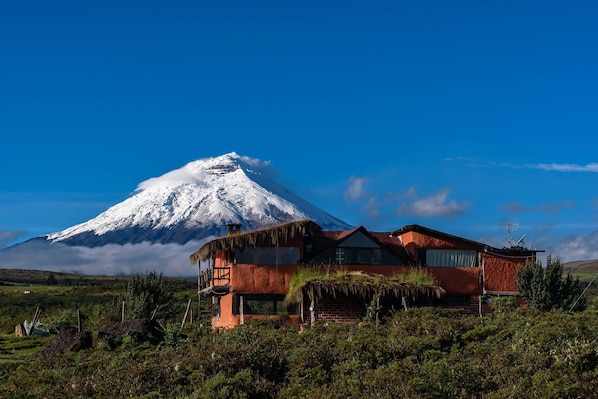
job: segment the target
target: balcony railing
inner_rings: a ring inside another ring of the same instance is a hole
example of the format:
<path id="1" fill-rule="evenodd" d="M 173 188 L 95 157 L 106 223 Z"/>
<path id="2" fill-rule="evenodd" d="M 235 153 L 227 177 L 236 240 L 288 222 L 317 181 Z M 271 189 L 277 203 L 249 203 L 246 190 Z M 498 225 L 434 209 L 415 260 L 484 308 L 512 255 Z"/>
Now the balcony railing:
<path id="1" fill-rule="evenodd" d="M 211 288 L 220 287 L 218 288 L 226 287 L 230 287 L 230 267 L 211 267 L 204 271 L 199 274 L 198 281 L 198 289 L 200 292 L 205 290 L 206 291 Z"/>

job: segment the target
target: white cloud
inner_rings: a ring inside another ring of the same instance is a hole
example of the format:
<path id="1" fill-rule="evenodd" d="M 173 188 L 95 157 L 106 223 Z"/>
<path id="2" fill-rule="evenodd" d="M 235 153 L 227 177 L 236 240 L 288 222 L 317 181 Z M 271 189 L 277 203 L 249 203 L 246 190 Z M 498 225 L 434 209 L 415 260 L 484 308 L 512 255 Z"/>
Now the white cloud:
<path id="1" fill-rule="evenodd" d="M 416 198 L 412 202 L 400 204 L 395 211 L 401 215 L 412 215 L 426 217 L 444 217 L 453 218 L 462 215 L 469 207 L 469 203 L 466 201 L 462 201 L 458 202 L 454 200 L 448 200 L 448 196 L 451 190 L 445 189 L 440 189 L 435 193 L 426 197 Z"/>
<path id="2" fill-rule="evenodd" d="M 366 188 L 368 181 L 368 177 L 359 177 L 351 176 L 344 194 L 344 198 L 346 202 L 351 203 L 359 200 L 363 198 L 368 195 Z"/>
<path id="3" fill-rule="evenodd" d="M 244 156 L 240 156 L 234 152 L 233 152 L 214 158 L 205 158 L 190 162 L 180 168 L 168 172 L 160 176 L 148 179 L 138 184 L 136 191 L 142 191 L 154 186 L 187 184 L 192 183 L 200 186 L 205 184 L 206 176 L 214 172 L 210 165 L 216 168 L 226 168 L 229 164 L 231 168 L 234 163 L 231 159 L 238 159 L 241 163 L 245 163 L 246 167 L 253 172 L 264 177 L 275 179 L 279 176 L 279 172 L 273 167 L 270 162 Z"/>
<path id="4" fill-rule="evenodd" d="M 570 172 L 585 172 L 598 173 L 598 163 L 590 163 L 585 165 L 569 164 L 545 163 L 540 163 L 536 164 L 529 164 L 524 166 L 529 168 L 538 169 L 547 171 Z"/>
<path id="5" fill-rule="evenodd" d="M 13 242 L 14 242 L 21 237 L 25 235 L 25 231 L 5 230 L 0 230 L 0 248 Z"/>
<path id="6" fill-rule="evenodd" d="M 42 239 L 38 239 L 0 250 L 0 267 L 5 268 L 48 270 L 89 275 L 121 275 L 144 274 L 148 271 L 155 271 L 170 277 L 192 277 L 198 274 L 197 266 L 190 263 L 189 257 L 194 252 L 206 241 L 196 242 L 189 242 L 184 245 L 174 244 L 152 244 L 148 242 L 123 245 L 110 244 L 100 247 L 91 248 L 75 246 L 69 246 L 59 243 L 51 243 Z"/>
<path id="7" fill-rule="evenodd" d="M 498 166 L 516 169 L 534 169 L 546 171 L 569 172 L 581 172 L 598 173 L 598 163 L 590 163 L 583 165 L 567 163 L 543 163 L 521 164 L 501 163 L 497 163 L 493 161 L 483 160 L 477 160 L 469 158 L 459 157 L 454 158 L 445 158 L 446 161 L 458 161 L 467 162 L 469 167 L 491 167 Z"/>
<path id="8" fill-rule="evenodd" d="M 501 207 L 504 211 L 512 213 L 523 213 L 528 212 L 539 211 L 549 213 L 556 213 L 562 209 L 570 207 L 574 205 L 574 201 L 565 201 L 554 203 L 535 205 L 537 206 L 523 206 L 520 202 L 514 201 L 509 203 L 501 205 Z"/>
<path id="9" fill-rule="evenodd" d="M 411 187 L 405 191 L 398 193 L 388 193 L 387 197 L 390 201 L 407 199 L 412 198 L 417 198 L 417 192 L 416 188 L 413 186 Z"/>
<path id="10" fill-rule="evenodd" d="M 554 247 L 550 247 L 546 249 L 546 253 L 559 258 L 564 262 L 583 260 L 587 260 L 598 259 L 598 230 L 596 230 L 587 235 L 572 235 L 559 240 L 559 245 Z"/>
<path id="11" fill-rule="evenodd" d="M 390 191 L 381 197 L 372 194 L 365 188 L 370 180 L 366 177 L 358 177 L 352 176 L 348 182 L 344 195 L 347 205 L 355 209 L 364 219 L 361 224 L 375 229 L 381 224 L 387 226 L 395 222 L 396 216 L 437 217 L 442 217 L 451 219 L 462 215 L 469 207 L 469 202 L 449 200 L 450 189 L 441 189 L 429 196 L 421 197 L 413 185 L 404 191 L 398 193 Z"/>
<path id="12" fill-rule="evenodd" d="M 373 197 L 370 197 L 367 203 L 364 208 L 365 209 L 367 213 L 369 218 L 376 218 L 381 215 L 380 214 L 377 198 L 372 196 Z"/>

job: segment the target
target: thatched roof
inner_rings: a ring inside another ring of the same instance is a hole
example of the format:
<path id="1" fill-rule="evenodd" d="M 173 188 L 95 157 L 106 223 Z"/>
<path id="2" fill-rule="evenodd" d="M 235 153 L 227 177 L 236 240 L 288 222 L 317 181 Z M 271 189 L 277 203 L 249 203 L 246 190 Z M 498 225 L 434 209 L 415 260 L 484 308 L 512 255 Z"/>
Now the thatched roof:
<path id="1" fill-rule="evenodd" d="M 350 271 L 348 272 L 339 272 L 327 276 L 306 281 L 287 295 L 287 301 L 291 303 L 302 303 L 306 297 L 316 303 L 326 296 L 335 298 L 340 295 L 357 297 L 363 300 L 369 301 L 377 295 L 381 298 L 388 298 L 400 300 L 403 296 L 415 304 L 429 304 L 442 298 L 445 294 L 445 290 L 441 287 L 433 285 L 426 285 L 410 282 L 404 282 L 397 279 L 379 274 L 360 271 Z"/>
<path id="2" fill-rule="evenodd" d="M 281 224 L 267 228 L 252 231 L 244 233 L 238 233 L 213 240 L 205 244 L 197 251 L 190 256 L 191 263 L 195 263 L 206 260 L 215 252 L 222 249 L 242 249 L 248 246 L 274 246 L 285 242 L 298 236 L 302 236 L 306 234 L 312 235 L 321 231 L 323 229 L 317 224 L 309 220 L 304 220 Z"/>

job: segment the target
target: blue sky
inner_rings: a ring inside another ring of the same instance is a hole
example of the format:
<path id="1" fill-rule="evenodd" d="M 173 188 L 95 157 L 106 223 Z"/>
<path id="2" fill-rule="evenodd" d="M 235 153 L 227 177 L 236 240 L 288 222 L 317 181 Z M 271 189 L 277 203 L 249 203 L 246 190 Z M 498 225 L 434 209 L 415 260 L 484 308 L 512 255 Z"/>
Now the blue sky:
<path id="1" fill-rule="evenodd" d="M 598 119 L 598 4 L 594 1 L 305 1 L 301 2 L 261 1 L 101 1 L 22 1 L 1 1 L 0 24 L 0 248 L 84 222 L 131 195 L 138 183 L 196 160 L 232 152 L 272 162 L 287 187 L 346 222 L 382 232 L 414 223 L 499 246 L 506 245 L 507 234 L 501 220 L 518 221 L 515 239 L 525 234 L 525 244 L 569 260 L 598 258 L 598 156 L 596 151 Z"/>

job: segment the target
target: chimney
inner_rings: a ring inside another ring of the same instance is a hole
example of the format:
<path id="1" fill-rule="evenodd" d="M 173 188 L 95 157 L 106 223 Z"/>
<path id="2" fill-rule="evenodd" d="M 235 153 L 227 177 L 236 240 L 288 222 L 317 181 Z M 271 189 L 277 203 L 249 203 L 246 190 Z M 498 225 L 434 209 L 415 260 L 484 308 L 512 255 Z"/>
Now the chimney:
<path id="1" fill-rule="evenodd" d="M 228 236 L 231 236 L 237 234 L 241 231 L 241 227 L 242 225 L 238 223 L 229 223 L 231 224 L 227 224 L 228 232 Z"/>

